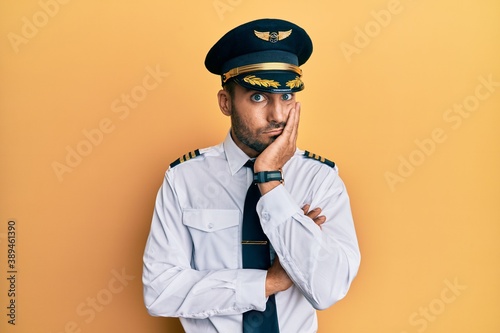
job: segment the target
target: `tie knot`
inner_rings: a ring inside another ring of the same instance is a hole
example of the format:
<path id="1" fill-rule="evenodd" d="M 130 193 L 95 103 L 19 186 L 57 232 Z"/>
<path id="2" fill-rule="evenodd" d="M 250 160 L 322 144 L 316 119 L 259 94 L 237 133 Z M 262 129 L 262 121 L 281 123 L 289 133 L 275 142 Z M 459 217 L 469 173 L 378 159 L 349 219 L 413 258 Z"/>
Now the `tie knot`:
<path id="1" fill-rule="evenodd" d="M 252 160 L 248 160 L 244 165 L 244 166 L 252 169 L 253 171 L 254 165 L 255 162 Z"/>

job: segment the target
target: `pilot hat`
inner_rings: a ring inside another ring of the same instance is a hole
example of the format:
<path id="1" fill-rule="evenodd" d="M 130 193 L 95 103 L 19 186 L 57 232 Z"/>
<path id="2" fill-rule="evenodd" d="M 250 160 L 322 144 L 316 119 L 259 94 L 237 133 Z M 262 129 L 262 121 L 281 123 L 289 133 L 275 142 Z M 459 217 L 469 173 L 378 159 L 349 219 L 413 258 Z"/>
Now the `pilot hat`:
<path id="1" fill-rule="evenodd" d="M 248 89 L 273 93 L 290 93 L 303 90 L 304 84 L 301 79 L 302 73 L 300 66 L 308 60 L 312 52 L 312 41 L 304 29 L 288 21 L 277 19 L 259 19 L 241 25 L 227 32 L 209 51 L 205 60 L 205 66 L 210 72 L 221 76 L 222 85 L 232 81 Z"/>

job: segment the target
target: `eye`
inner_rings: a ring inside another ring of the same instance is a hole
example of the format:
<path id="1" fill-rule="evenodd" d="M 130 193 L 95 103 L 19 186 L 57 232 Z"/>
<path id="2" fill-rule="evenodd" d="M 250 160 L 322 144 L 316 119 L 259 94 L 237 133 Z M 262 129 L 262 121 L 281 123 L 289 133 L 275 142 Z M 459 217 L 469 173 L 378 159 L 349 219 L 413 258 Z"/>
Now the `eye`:
<path id="1" fill-rule="evenodd" d="M 251 95 L 250 99 L 255 102 L 262 102 L 264 100 L 264 96 L 262 94 L 256 93 L 252 95 Z"/>
<path id="2" fill-rule="evenodd" d="M 289 93 L 285 94 L 284 93 L 281 97 L 282 100 L 287 101 L 291 100 L 293 98 L 293 94 Z"/>

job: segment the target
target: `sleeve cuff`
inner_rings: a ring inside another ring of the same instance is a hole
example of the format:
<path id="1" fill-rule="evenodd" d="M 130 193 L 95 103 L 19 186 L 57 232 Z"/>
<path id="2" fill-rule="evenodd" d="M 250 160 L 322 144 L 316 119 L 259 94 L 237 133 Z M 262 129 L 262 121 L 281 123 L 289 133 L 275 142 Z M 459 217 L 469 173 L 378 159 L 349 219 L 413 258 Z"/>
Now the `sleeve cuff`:
<path id="1" fill-rule="evenodd" d="M 266 270 L 250 269 L 239 270 L 236 289 L 236 295 L 237 307 L 242 308 L 248 308 L 248 310 L 254 310 L 264 311 L 266 307 L 266 303 L 267 299 L 265 293 L 265 289 L 267 272 Z"/>
<path id="2" fill-rule="evenodd" d="M 264 230 L 266 233 L 275 228 L 288 219 L 297 213 L 297 204 L 283 185 L 279 185 L 261 197 L 257 205 L 257 211 Z"/>

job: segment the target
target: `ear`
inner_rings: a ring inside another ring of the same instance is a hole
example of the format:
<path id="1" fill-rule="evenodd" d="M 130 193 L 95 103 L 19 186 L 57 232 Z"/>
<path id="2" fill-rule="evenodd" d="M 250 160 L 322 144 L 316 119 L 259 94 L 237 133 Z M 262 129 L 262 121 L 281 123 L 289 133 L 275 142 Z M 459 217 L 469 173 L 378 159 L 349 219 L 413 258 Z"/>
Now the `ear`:
<path id="1" fill-rule="evenodd" d="M 227 116 L 230 116 L 232 112 L 231 107 L 231 97 L 228 91 L 221 89 L 218 93 L 217 95 L 218 99 L 219 107 L 222 113 Z"/>

